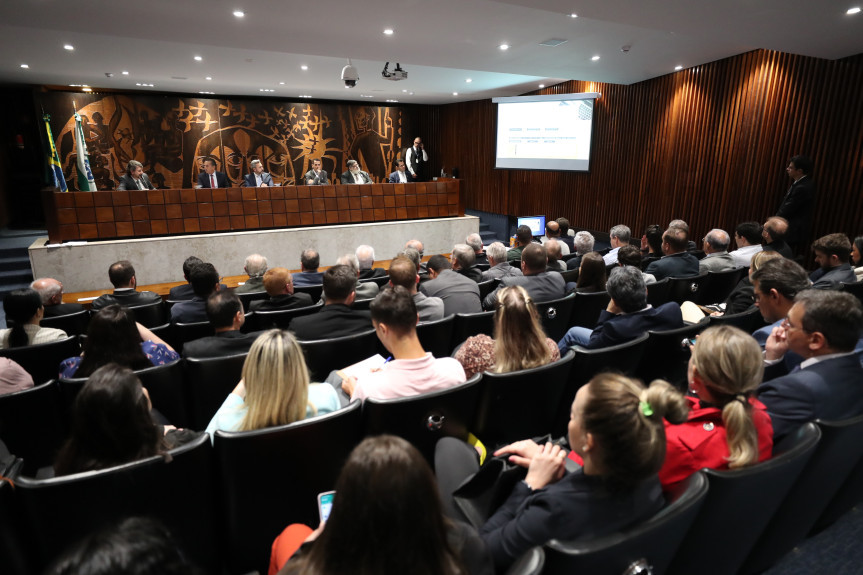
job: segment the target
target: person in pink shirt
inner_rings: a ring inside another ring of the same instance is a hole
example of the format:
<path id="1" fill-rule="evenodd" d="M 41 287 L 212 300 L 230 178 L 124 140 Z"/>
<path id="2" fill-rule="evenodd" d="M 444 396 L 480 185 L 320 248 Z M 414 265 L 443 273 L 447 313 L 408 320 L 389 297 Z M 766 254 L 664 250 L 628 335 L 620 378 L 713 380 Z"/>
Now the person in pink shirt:
<path id="1" fill-rule="evenodd" d="M 358 378 L 349 378 L 342 381 L 342 390 L 350 396 L 351 401 L 369 398 L 386 399 L 411 396 L 447 388 L 466 381 L 464 369 L 458 361 L 452 358 L 434 358 L 431 353 L 425 352 L 417 336 L 416 327 L 418 320 L 417 310 L 410 293 L 400 285 L 383 289 L 370 305 L 372 322 L 381 342 L 392 355 L 392 360 L 384 364 L 380 369 Z"/>

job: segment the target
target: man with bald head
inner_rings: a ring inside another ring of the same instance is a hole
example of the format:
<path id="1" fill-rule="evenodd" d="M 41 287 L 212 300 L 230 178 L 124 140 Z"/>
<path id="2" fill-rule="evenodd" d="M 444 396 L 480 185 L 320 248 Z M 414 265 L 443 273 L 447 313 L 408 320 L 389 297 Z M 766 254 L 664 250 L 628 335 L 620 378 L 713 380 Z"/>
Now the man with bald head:
<path id="1" fill-rule="evenodd" d="M 35 280 L 31 283 L 30 287 L 39 293 L 41 298 L 44 309 L 44 317 L 55 317 L 75 313 L 83 310 L 84 308 L 81 304 L 75 303 L 63 303 L 63 286 L 61 282 L 53 278 L 40 278 Z"/>
<path id="2" fill-rule="evenodd" d="M 733 269 L 738 267 L 733 258 L 728 252 L 728 247 L 730 244 L 730 235 L 722 229 L 713 229 L 705 236 L 702 248 L 707 256 L 699 261 L 699 272 L 709 271 L 718 272 Z"/>
<path id="3" fill-rule="evenodd" d="M 285 267 L 270 268 L 263 274 L 262 283 L 269 297 L 268 299 L 250 302 L 250 311 L 269 311 L 293 309 L 309 306 L 313 304 L 312 297 L 304 293 L 294 293 L 292 274 Z"/>
<path id="4" fill-rule="evenodd" d="M 234 293 L 258 293 L 266 290 L 263 285 L 263 278 L 264 274 L 267 270 L 267 259 L 263 256 L 259 254 L 251 254 L 246 259 L 244 263 L 244 272 L 248 275 L 249 279 L 243 284 L 234 289 Z"/>
<path id="5" fill-rule="evenodd" d="M 545 242 L 544 246 L 546 250 L 548 260 L 547 267 L 547 271 L 552 271 L 561 272 L 566 271 L 566 265 L 562 260 L 562 248 L 566 248 L 566 245 L 557 238 L 550 238 Z"/>
<path id="6" fill-rule="evenodd" d="M 483 309 L 492 310 L 496 308 L 498 294 L 500 290 L 507 286 L 518 285 L 523 286 L 533 300 L 538 303 L 550 301 L 564 297 L 565 293 L 565 282 L 561 273 L 547 271 L 547 256 L 545 247 L 537 243 L 533 243 L 524 247 L 522 252 L 521 267 L 524 276 L 511 276 L 502 278 L 498 287 L 486 297 L 483 303 Z"/>
<path id="7" fill-rule="evenodd" d="M 319 272 L 320 258 L 319 253 L 314 249 L 310 248 L 303 251 L 301 255 L 301 272 L 297 273 L 293 275 L 293 284 L 296 286 L 311 286 L 322 285 L 323 272 Z"/>
<path id="8" fill-rule="evenodd" d="M 561 238 L 560 224 L 555 220 L 549 220 L 546 224 L 545 235 L 539 239 L 544 246 L 550 239 L 558 240 L 561 244 L 561 250 L 562 255 L 569 255 L 570 251 L 569 247 Z"/>
<path id="9" fill-rule="evenodd" d="M 373 247 L 369 245 L 361 245 L 357 247 L 355 254 L 357 258 L 359 266 L 359 280 L 363 280 L 386 276 L 387 274 L 386 270 L 382 268 L 378 268 L 374 267 L 375 257 L 375 252 Z"/>
<path id="10" fill-rule="evenodd" d="M 392 261 L 389 270 L 390 285 L 404 287 L 411 295 L 416 306 L 420 322 L 436 321 L 444 318 L 444 303 L 442 299 L 437 297 L 430 297 L 418 291 L 419 277 L 416 266 L 412 260 L 405 256 L 398 256 Z"/>
<path id="11" fill-rule="evenodd" d="M 763 250 L 768 251 L 776 251 L 786 258 L 793 259 L 793 253 L 790 247 L 785 241 L 789 225 L 787 219 L 777 216 L 769 218 L 764 224 L 762 230 L 763 246 Z"/>

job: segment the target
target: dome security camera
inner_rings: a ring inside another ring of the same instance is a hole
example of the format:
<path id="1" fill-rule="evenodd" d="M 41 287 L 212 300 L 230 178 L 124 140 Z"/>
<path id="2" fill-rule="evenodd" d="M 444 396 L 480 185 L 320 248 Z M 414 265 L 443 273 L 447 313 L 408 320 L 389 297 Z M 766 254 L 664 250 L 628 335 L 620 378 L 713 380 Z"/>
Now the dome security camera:
<path id="1" fill-rule="evenodd" d="M 350 59 L 348 59 L 348 64 L 342 69 L 341 76 L 342 81 L 344 82 L 345 88 L 351 88 L 355 87 L 359 79 L 359 75 L 357 70 L 351 63 Z"/>

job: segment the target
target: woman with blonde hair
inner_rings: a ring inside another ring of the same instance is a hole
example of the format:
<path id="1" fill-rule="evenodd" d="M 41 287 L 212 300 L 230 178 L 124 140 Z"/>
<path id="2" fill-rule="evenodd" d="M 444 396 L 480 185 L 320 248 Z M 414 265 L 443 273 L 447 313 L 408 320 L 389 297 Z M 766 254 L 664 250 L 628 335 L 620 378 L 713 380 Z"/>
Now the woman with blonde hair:
<path id="1" fill-rule="evenodd" d="M 522 286 L 509 286 L 499 290 L 494 321 L 494 339 L 484 334 L 469 337 L 456 353 L 455 358 L 462 364 L 467 378 L 484 371 L 496 373 L 506 373 L 541 366 L 560 359 L 560 353 L 556 342 L 546 337 L 534 302 Z"/>
<path id="2" fill-rule="evenodd" d="M 692 350 L 688 373 L 689 388 L 696 397 L 689 397 L 690 411 L 687 421 L 683 425 L 666 426 L 668 441 L 666 459 L 659 475 L 664 488 L 671 487 L 702 468 L 721 469 L 738 469 L 770 458 L 773 444 L 773 428 L 765 407 L 753 395 L 763 376 L 763 358 L 757 342 L 748 334 L 733 326 L 717 326 L 700 334 Z"/>
<path id="3" fill-rule="evenodd" d="M 327 384 L 310 384 L 308 372 L 302 350 L 293 335 L 285 331 L 274 329 L 263 333 L 254 342 L 243 366 L 242 379 L 211 420 L 206 431 L 212 435 L 215 430 L 236 431 L 246 431 L 288 424 L 316 415 L 339 410 L 340 404 L 335 388 Z"/>

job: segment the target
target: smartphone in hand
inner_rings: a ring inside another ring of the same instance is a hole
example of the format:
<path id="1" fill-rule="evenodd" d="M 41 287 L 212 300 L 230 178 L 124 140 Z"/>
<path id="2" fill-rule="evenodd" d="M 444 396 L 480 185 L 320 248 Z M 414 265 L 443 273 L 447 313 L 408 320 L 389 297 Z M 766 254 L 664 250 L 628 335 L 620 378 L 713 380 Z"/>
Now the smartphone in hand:
<path id="1" fill-rule="evenodd" d="M 335 494 L 335 490 L 326 492 L 319 493 L 317 497 L 318 503 L 319 514 L 321 522 L 326 522 L 332 509 Z"/>

